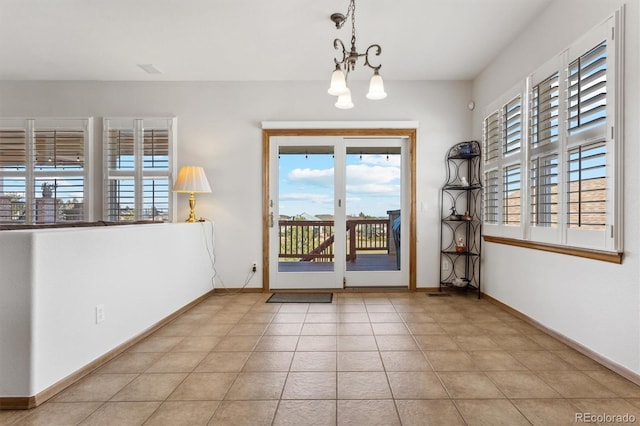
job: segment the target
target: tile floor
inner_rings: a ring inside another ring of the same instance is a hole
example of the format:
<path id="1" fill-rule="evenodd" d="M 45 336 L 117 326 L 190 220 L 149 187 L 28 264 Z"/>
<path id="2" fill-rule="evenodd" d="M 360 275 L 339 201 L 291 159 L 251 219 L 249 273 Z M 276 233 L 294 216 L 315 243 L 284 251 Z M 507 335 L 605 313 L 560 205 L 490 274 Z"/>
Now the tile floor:
<path id="1" fill-rule="evenodd" d="M 268 294 L 214 295 L 104 366 L 32 411 L 0 411 L 0 424 L 5 425 L 346 425 L 521 425 L 573 424 L 578 413 L 634 416 L 640 420 L 640 388 L 488 302 L 468 296 L 435 297 L 420 293 L 337 293 L 332 304 L 267 304 Z"/>

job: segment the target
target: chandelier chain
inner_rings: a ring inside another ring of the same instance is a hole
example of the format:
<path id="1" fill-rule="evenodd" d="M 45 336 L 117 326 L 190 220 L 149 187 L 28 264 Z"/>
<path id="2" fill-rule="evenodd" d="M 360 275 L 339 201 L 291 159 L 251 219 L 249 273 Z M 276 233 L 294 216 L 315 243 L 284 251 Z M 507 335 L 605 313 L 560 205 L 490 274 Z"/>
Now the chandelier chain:
<path id="1" fill-rule="evenodd" d="M 347 15 L 351 12 L 352 33 L 352 40 L 351 38 L 352 47 L 355 46 L 356 40 L 355 19 L 355 0 L 351 0 L 349 8 Z"/>

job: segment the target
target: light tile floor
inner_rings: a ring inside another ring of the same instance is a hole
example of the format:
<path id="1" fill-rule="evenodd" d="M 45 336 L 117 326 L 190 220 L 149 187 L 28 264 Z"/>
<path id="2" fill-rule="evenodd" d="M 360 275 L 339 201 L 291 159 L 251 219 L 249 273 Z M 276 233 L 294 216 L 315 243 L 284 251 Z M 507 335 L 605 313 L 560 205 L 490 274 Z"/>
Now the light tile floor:
<path id="1" fill-rule="evenodd" d="M 486 301 L 470 296 L 435 297 L 420 293 L 336 293 L 332 304 L 265 304 L 268 294 L 214 295 L 41 406 L 30 411 L 0 411 L 1 425 L 118 425 L 425 425 L 429 424 L 510 425 L 528 424 L 547 425 L 575 423 L 579 414 L 634 416 L 640 422 L 640 388 L 586 357 Z"/>

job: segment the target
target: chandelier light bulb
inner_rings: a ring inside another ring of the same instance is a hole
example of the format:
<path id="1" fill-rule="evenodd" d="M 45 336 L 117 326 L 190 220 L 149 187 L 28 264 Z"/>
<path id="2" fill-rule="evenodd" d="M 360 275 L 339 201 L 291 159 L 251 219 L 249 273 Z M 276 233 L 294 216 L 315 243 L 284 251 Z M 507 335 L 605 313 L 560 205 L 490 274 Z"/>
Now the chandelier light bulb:
<path id="1" fill-rule="evenodd" d="M 328 90 L 329 95 L 338 96 L 344 93 L 347 89 L 345 75 L 338 65 L 336 65 L 336 69 L 332 72 L 330 87 Z"/>
<path id="2" fill-rule="evenodd" d="M 351 99 L 351 94 L 350 89 L 346 88 L 346 89 L 343 93 L 338 96 L 338 100 L 335 104 L 336 107 L 340 109 L 350 109 L 354 107 L 354 105 Z"/>
<path id="3" fill-rule="evenodd" d="M 370 81 L 369 91 L 366 96 L 368 99 L 375 100 L 380 100 L 386 98 L 387 94 L 384 89 L 384 86 L 382 78 L 379 74 L 376 69 Z"/>

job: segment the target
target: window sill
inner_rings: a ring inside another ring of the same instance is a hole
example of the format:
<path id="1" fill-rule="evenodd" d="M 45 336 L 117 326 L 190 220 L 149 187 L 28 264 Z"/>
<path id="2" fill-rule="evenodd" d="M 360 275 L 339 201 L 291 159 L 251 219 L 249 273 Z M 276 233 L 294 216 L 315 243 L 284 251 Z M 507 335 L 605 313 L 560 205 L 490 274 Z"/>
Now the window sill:
<path id="1" fill-rule="evenodd" d="M 513 246 L 561 254 L 581 257 L 590 259 L 618 264 L 622 263 L 624 252 L 613 252 L 565 246 L 521 240 L 517 239 L 499 237 L 484 235 L 483 238 L 485 242 L 488 242 Z"/>

